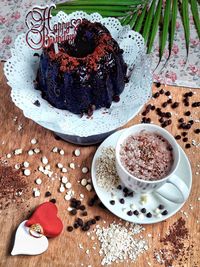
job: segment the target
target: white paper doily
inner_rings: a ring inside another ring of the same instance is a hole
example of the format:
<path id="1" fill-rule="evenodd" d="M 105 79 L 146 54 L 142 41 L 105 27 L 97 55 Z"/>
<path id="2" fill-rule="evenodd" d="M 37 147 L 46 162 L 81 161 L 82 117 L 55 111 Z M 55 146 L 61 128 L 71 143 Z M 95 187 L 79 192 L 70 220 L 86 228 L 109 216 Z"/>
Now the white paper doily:
<path id="1" fill-rule="evenodd" d="M 81 117 L 68 111 L 57 109 L 53 107 L 45 100 L 41 96 L 41 92 L 34 89 L 34 82 L 39 64 L 39 57 L 33 56 L 36 51 L 30 48 L 25 41 L 25 34 L 19 35 L 15 42 L 15 46 L 11 51 L 11 58 L 4 64 L 4 71 L 11 89 L 11 97 L 16 106 L 22 110 L 25 116 L 31 119 L 46 128 L 58 133 L 83 137 L 105 133 L 117 129 L 129 121 L 146 102 L 151 95 L 152 76 L 150 72 L 150 60 L 145 53 L 145 47 L 143 38 L 140 34 L 131 30 L 129 26 L 122 26 L 117 18 L 103 18 L 99 13 L 94 13 L 89 15 L 81 11 L 77 11 L 68 15 L 63 12 L 59 12 L 56 17 L 52 17 L 52 23 L 59 22 L 65 22 L 69 21 L 73 18 L 85 18 L 93 22 L 99 22 L 107 27 L 113 37 L 124 51 L 123 56 L 125 61 L 128 65 L 128 73 L 130 79 L 123 92 L 120 96 L 120 102 L 114 104 L 108 109 L 95 110 L 93 115 L 90 119 L 85 116 Z M 33 104 L 37 99 L 40 103 L 40 107 Z"/>

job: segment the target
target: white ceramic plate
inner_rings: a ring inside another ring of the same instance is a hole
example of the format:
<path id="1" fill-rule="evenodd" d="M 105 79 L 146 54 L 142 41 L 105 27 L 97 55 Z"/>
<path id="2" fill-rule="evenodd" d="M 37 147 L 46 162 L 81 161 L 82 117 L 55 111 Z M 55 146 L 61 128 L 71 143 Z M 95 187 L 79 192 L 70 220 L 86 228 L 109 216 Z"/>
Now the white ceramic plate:
<path id="1" fill-rule="evenodd" d="M 180 204 L 176 204 L 165 199 L 159 195 L 155 193 L 151 193 L 147 195 L 147 203 L 142 205 L 140 200 L 142 195 L 136 194 L 132 197 L 124 198 L 122 190 L 117 189 L 117 188 L 109 192 L 102 188 L 97 185 L 96 176 L 96 160 L 100 157 L 102 149 L 109 146 L 115 147 L 118 139 L 123 130 L 119 130 L 121 131 L 116 132 L 110 136 L 100 145 L 93 158 L 91 174 L 92 174 L 92 180 L 94 188 L 99 198 L 106 207 L 114 214 L 119 217 L 123 219 L 134 223 L 145 224 L 150 224 L 160 222 L 167 219 L 172 216 L 181 209 L 185 202 Z M 185 182 L 188 187 L 190 194 L 192 183 L 192 173 L 190 164 L 188 159 L 185 153 L 180 146 L 180 163 L 176 172 L 176 176 L 177 175 Z M 130 210 L 136 210 L 140 211 L 142 208 L 146 208 L 147 212 L 145 213 L 151 212 L 153 216 L 151 218 L 147 218 L 145 214 L 136 216 L 136 215 L 129 216 L 127 213 Z M 154 211 L 160 204 L 164 205 L 165 209 L 168 211 L 168 215 L 160 215 L 160 218 Z M 177 194 L 177 189 L 170 187 L 169 189 L 167 184 L 165 184 L 166 190 L 170 190 L 170 194 Z M 121 204 L 119 201 L 120 197 L 125 199 L 125 203 Z M 111 205 L 110 202 L 111 200 L 115 200 L 115 205 Z M 130 208 L 131 203 L 135 205 L 134 209 Z M 110 194 L 114 194 L 114 197 Z"/>

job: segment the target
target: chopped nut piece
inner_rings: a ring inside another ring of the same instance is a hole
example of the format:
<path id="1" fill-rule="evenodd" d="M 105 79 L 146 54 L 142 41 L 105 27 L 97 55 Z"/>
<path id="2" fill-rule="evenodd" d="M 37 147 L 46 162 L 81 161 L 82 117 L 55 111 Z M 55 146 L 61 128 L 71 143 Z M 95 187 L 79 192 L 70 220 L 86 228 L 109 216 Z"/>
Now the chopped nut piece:
<path id="1" fill-rule="evenodd" d="M 74 155 L 77 157 L 81 155 L 79 154 L 81 154 L 79 149 L 77 149 L 74 151 Z"/>
<path id="2" fill-rule="evenodd" d="M 61 172 L 62 171 L 64 173 L 68 172 L 67 171 L 67 169 L 66 168 L 62 168 Z"/>
<path id="3" fill-rule="evenodd" d="M 86 174 L 87 172 L 88 174 L 88 168 L 87 167 L 83 167 L 82 169 L 82 173 Z"/>
<path id="4" fill-rule="evenodd" d="M 22 154 L 23 150 L 20 148 L 21 149 L 16 149 L 14 152 L 15 155 L 18 155 Z"/>
<path id="5" fill-rule="evenodd" d="M 31 172 L 29 169 L 25 169 L 24 171 L 24 175 L 27 176 L 28 176 L 32 173 Z"/>
<path id="6" fill-rule="evenodd" d="M 33 145 L 37 143 L 37 141 L 34 137 L 31 141 L 31 145 L 32 143 Z"/>
<path id="7" fill-rule="evenodd" d="M 75 169 L 75 164 L 74 163 L 70 163 L 69 166 L 71 169 Z"/>
<path id="8" fill-rule="evenodd" d="M 88 185 L 87 184 L 87 179 L 82 179 L 81 181 L 81 185 L 84 186 Z"/>
<path id="9" fill-rule="evenodd" d="M 53 153 L 57 153 L 58 152 L 58 148 L 56 147 L 55 146 L 52 150 Z"/>
<path id="10" fill-rule="evenodd" d="M 40 149 L 39 148 L 35 148 L 34 151 L 34 153 L 38 154 L 39 152 L 40 154 Z"/>
<path id="11" fill-rule="evenodd" d="M 34 197 L 39 197 L 40 195 L 40 191 L 37 189 L 38 190 L 34 190 L 33 193 Z"/>
<path id="12" fill-rule="evenodd" d="M 27 168 L 28 168 L 30 164 L 28 163 L 30 162 L 25 161 L 23 164 L 24 167 Z"/>
<path id="13" fill-rule="evenodd" d="M 29 150 L 28 152 L 28 156 L 29 154 L 30 156 L 34 154 L 33 150 Z"/>
<path id="14" fill-rule="evenodd" d="M 68 178 L 64 176 L 61 178 L 61 182 L 64 184 L 66 184 L 68 182 Z"/>
<path id="15" fill-rule="evenodd" d="M 62 184 L 59 189 L 59 190 L 62 194 L 65 190 L 65 188 Z"/>
<path id="16" fill-rule="evenodd" d="M 69 189 L 70 189 L 72 185 L 71 184 L 70 182 L 67 182 L 65 185 L 66 188 Z"/>
<path id="17" fill-rule="evenodd" d="M 65 153 L 63 149 L 60 150 L 60 155 L 64 155 Z"/>
<path id="18" fill-rule="evenodd" d="M 89 184 L 87 184 L 86 187 L 87 190 L 90 191 L 92 190 L 92 186 Z"/>
<path id="19" fill-rule="evenodd" d="M 61 169 L 63 168 L 63 167 L 62 163 L 57 163 L 57 167 Z"/>
<path id="20" fill-rule="evenodd" d="M 16 170 L 20 169 L 20 164 L 15 164 L 15 169 L 18 169 Z"/>
<path id="21" fill-rule="evenodd" d="M 40 185 L 42 182 L 43 181 L 39 178 L 38 178 L 35 180 L 36 184 Z"/>
<path id="22" fill-rule="evenodd" d="M 41 160 L 44 165 L 48 164 L 48 158 L 47 160 L 46 156 L 43 156 Z"/>

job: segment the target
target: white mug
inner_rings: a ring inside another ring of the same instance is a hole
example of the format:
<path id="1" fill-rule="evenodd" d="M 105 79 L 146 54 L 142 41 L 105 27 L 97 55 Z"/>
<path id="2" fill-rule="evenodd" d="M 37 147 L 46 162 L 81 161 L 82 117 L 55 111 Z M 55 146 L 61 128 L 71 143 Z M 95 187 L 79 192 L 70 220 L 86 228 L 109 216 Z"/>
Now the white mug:
<path id="1" fill-rule="evenodd" d="M 149 193 L 155 191 L 163 197 L 173 202 L 177 203 L 181 203 L 185 202 L 189 194 L 189 190 L 185 183 L 178 177 L 175 173 L 179 164 L 180 158 L 180 152 L 179 147 L 176 141 L 172 135 L 168 131 L 164 129 L 159 126 L 152 124 L 138 124 L 124 130 L 120 136 L 117 142 L 115 153 L 116 159 L 116 168 L 119 176 L 122 182 L 127 188 L 136 193 Z M 136 177 L 129 173 L 122 164 L 120 158 L 120 151 L 121 147 L 125 140 L 128 136 L 136 134 L 143 130 L 156 133 L 164 137 L 169 143 L 173 149 L 173 155 L 174 161 L 170 171 L 167 176 L 158 180 L 143 180 Z M 165 188 L 164 186 L 166 183 L 170 183 L 177 188 L 179 192 L 179 196 L 175 198 L 172 198 Z"/>

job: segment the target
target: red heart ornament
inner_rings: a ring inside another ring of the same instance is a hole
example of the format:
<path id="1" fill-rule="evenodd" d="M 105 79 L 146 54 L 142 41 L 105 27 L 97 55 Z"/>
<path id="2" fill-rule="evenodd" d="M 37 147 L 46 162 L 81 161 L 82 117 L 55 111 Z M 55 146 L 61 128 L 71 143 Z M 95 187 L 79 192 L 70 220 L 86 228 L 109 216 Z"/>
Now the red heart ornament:
<path id="1" fill-rule="evenodd" d="M 28 227 L 29 227 L 34 224 L 39 224 L 42 226 L 44 233 L 45 236 L 48 237 L 54 237 L 58 236 L 61 232 L 63 228 L 63 224 L 61 220 L 57 217 L 57 213 L 58 209 L 57 209 L 56 205 L 50 202 L 45 202 L 37 207 L 30 219 L 27 221 L 25 225 Z"/>

